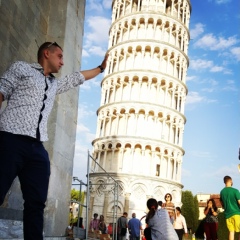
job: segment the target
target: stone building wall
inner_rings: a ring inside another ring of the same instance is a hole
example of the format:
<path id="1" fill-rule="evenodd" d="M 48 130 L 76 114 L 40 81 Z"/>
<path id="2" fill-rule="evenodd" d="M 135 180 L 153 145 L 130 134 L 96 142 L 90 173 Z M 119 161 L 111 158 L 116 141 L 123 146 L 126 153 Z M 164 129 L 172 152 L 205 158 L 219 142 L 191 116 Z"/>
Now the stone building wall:
<path id="1" fill-rule="evenodd" d="M 59 77 L 80 69 L 80 63 L 82 47 L 83 26 L 85 6 L 85 0 L 80 1 L 76 0 L 47 0 L 39 1 L 23 0 L 19 1 L 9 0 L 0 0 L 0 50 L 1 54 L 0 69 L 0 75 L 4 72 L 11 62 L 18 60 L 30 62 L 36 62 L 38 46 L 47 41 L 56 41 L 63 48 L 65 64 L 62 69 Z M 45 227 L 44 231 L 46 236 L 60 236 L 65 233 L 65 229 L 68 223 L 69 205 L 72 177 L 73 160 L 75 144 L 77 111 L 78 107 L 78 87 L 68 92 L 57 97 L 55 101 L 54 108 L 50 117 L 48 127 L 49 141 L 44 144 L 49 153 L 51 164 L 51 173 L 49 191 L 46 209 L 45 210 Z M 22 237 L 22 200 L 20 188 L 17 178 L 7 196 L 3 206 L 0 209 L 0 238 Z"/>

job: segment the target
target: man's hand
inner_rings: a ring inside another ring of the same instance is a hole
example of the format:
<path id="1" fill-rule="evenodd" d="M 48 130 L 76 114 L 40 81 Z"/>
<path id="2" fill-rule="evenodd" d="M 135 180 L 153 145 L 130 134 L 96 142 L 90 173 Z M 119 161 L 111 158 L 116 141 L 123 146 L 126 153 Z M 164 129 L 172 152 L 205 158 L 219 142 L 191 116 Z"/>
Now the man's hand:
<path id="1" fill-rule="evenodd" d="M 101 65 L 105 70 L 107 62 L 109 54 L 107 53 L 106 52 L 104 59 L 101 64 Z"/>
<path id="2" fill-rule="evenodd" d="M 101 71 L 99 67 L 96 67 L 96 68 L 88 70 L 81 71 L 81 72 L 84 76 L 85 80 L 88 80 L 93 78 L 97 76 L 100 72 Z M 106 52 L 104 59 L 101 64 L 100 67 L 101 65 L 103 69 L 105 69 L 107 64 L 108 56 L 108 55 Z"/>

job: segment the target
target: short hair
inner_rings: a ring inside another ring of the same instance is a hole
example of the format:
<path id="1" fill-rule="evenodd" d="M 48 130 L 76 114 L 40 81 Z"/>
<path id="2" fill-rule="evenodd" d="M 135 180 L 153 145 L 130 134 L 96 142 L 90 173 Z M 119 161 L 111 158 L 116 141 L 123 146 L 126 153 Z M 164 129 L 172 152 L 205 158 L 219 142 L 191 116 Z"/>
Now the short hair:
<path id="1" fill-rule="evenodd" d="M 132 217 L 135 218 L 136 218 L 136 213 L 132 213 Z"/>
<path id="2" fill-rule="evenodd" d="M 55 42 L 46 42 L 42 44 L 39 48 L 37 54 L 38 61 L 42 58 L 43 54 L 43 51 L 49 48 L 51 50 L 55 50 L 56 47 L 60 48 L 62 51 L 62 48 Z"/>
<path id="3" fill-rule="evenodd" d="M 176 207 L 176 210 L 180 212 L 181 214 L 181 208 L 180 207 Z"/>
<path id="4" fill-rule="evenodd" d="M 162 207 L 162 201 L 158 201 L 158 205 Z"/>
<path id="5" fill-rule="evenodd" d="M 125 212 L 122 214 L 128 216 L 128 214 L 129 213 Z"/>
<path id="6" fill-rule="evenodd" d="M 98 214 L 96 213 L 95 212 L 93 216 L 95 217 L 96 215 L 98 218 Z"/>
<path id="7" fill-rule="evenodd" d="M 225 176 L 223 179 L 223 180 L 225 184 L 229 181 L 233 179 L 229 176 Z"/>

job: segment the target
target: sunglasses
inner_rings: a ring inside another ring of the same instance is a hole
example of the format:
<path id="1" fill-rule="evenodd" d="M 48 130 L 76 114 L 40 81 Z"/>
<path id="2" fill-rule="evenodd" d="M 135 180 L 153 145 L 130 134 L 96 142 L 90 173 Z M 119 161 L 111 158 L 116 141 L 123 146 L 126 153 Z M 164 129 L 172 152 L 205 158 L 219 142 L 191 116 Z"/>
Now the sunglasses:
<path id="1" fill-rule="evenodd" d="M 55 42 L 50 43 L 47 47 L 48 48 L 52 46 L 56 46 L 60 48 L 62 48 Z"/>

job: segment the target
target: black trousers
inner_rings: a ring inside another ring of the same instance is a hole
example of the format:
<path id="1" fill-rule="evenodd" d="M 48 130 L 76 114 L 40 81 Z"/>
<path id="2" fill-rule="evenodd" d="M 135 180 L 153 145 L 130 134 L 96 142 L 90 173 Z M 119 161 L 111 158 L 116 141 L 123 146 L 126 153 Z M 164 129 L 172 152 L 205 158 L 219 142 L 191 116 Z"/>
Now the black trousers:
<path id="1" fill-rule="evenodd" d="M 17 135 L 6 132 L 0 132 L 0 206 L 3 202 L 6 194 L 11 186 L 12 183 L 16 176 L 19 178 L 24 201 L 23 220 L 23 224 L 24 240 L 43 240 L 43 219 L 45 204 L 47 197 L 48 188 L 50 173 L 50 164 L 48 154 L 41 142 L 26 136 Z"/>
<path id="2" fill-rule="evenodd" d="M 176 232 L 178 236 L 179 240 L 182 240 L 184 233 L 184 229 L 175 229 Z"/>

